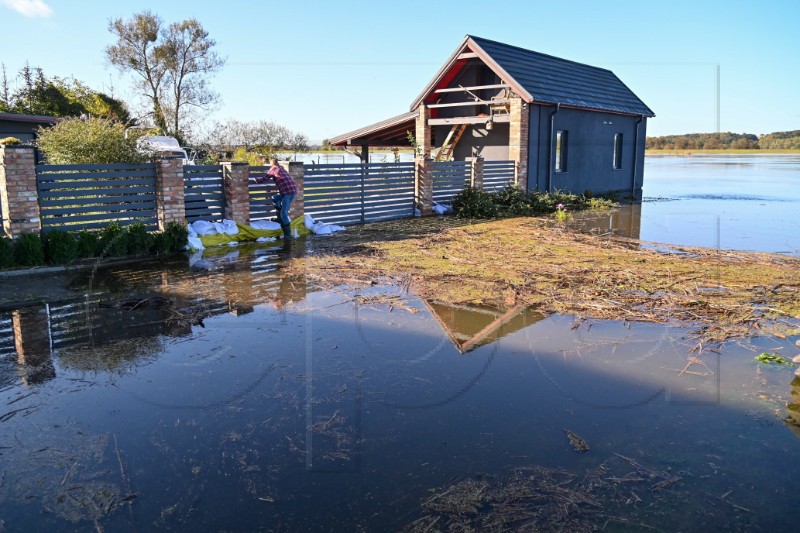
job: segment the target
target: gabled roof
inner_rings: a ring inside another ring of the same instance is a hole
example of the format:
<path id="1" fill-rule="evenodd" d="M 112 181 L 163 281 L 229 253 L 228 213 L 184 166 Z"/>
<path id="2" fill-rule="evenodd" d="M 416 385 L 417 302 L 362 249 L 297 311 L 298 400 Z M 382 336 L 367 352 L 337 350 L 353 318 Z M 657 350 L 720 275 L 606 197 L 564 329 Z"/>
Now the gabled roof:
<path id="1" fill-rule="evenodd" d="M 412 111 L 329 139 L 330 144 L 336 146 L 352 145 L 391 146 L 401 146 L 410 145 L 407 135 L 408 131 L 415 132 L 417 111 Z"/>
<path id="2" fill-rule="evenodd" d="M 412 104 L 411 109 L 415 109 L 433 94 L 434 89 L 445 87 L 469 60 L 461 54 L 472 53 L 492 70 L 505 83 L 527 103 L 558 104 L 569 107 L 654 117 L 653 113 L 612 71 L 567 60 L 474 36 L 467 35 L 462 43 L 433 79 Z"/>

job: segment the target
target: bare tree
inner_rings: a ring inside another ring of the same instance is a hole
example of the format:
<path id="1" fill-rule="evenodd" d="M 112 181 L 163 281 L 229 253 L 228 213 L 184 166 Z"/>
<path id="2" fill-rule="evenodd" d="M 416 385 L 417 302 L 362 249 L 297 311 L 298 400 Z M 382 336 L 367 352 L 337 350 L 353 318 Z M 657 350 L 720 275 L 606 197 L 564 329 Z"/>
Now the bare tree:
<path id="1" fill-rule="evenodd" d="M 109 31 L 117 37 L 117 43 L 106 49 L 106 59 L 123 72 L 132 72 L 139 80 L 139 87 L 145 97 L 151 101 L 153 122 L 166 133 L 180 137 L 184 134 L 183 127 L 193 110 L 206 109 L 219 99 L 209 86 L 208 78 L 222 67 L 226 61 L 213 50 L 216 43 L 209 35 L 200 22 L 193 18 L 164 27 L 160 18 L 148 10 L 135 15 L 129 20 L 117 19 L 109 22 Z"/>

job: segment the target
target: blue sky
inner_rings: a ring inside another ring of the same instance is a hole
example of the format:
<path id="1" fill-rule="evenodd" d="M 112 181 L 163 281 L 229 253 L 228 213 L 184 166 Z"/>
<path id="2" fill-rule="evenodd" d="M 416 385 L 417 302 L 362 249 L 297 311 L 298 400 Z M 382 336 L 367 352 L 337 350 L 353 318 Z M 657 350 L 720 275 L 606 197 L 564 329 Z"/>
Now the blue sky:
<path id="1" fill-rule="evenodd" d="M 26 60 L 50 76 L 75 77 L 97 90 L 114 91 L 115 96 L 133 100 L 130 80 L 105 64 L 103 49 L 114 41 L 107 29 L 109 20 L 150 9 L 168 23 L 195 16 L 211 34 L 227 63 L 211 84 L 222 96 L 221 106 L 208 115 L 210 120 L 272 120 L 318 141 L 407 111 L 414 99 L 467 33 L 612 70 L 657 114 L 648 124 L 649 136 L 717 130 L 717 66 L 720 73 L 719 126 L 722 131 L 761 133 L 800 129 L 800 43 L 795 26 L 800 18 L 800 3 L 791 0 L 755 2 L 719 1 L 628 2 L 507 0 L 503 2 L 407 0 L 403 2 L 353 1 L 249 1 L 161 0 L 0 0 L 0 23 L 3 45 L 0 59 L 12 79 Z"/>

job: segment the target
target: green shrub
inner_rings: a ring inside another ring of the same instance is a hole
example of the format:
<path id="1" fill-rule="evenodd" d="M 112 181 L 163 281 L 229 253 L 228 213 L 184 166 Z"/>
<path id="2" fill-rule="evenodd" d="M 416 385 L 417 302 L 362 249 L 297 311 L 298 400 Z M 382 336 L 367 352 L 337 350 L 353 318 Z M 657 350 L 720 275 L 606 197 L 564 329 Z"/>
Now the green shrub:
<path id="1" fill-rule="evenodd" d="M 544 214 L 591 209 L 601 209 L 613 207 L 615 203 L 611 200 L 603 197 L 590 195 L 576 195 L 559 191 L 551 192 L 524 191 L 514 186 L 509 186 L 497 192 L 489 193 L 468 188 L 459 193 L 453 200 L 453 207 L 457 216 L 467 218 L 486 218 L 520 216 L 529 216 L 537 214 Z"/>
<path id="2" fill-rule="evenodd" d="M 127 255 L 128 249 L 127 234 L 115 220 L 100 231 L 100 247 L 101 255 L 107 257 L 115 257 Z"/>
<path id="3" fill-rule="evenodd" d="M 19 138 L 8 136 L 10 137 L 1 138 L 0 141 L 0 145 L 7 145 L 5 146 L 13 145 L 17 145 L 21 144 L 21 142 Z"/>
<path id="4" fill-rule="evenodd" d="M 168 255 L 172 252 L 171 247 L 171 243 L 167 235 L 163 232 L 154 232 L 150 250 L 152 254 L 161 255 Z"/>
<path id="5" fill-rule="evenodd" d="M 143 223 L 137 222 L 127 227 L 126 233 L 127 249 L 127 253 L 135 255 L 143 255 L 149 252 L 153 241 L 153 237 L 148 231 Z"/>
<path id="6" fill-rule="evenodd" d="M 32 266 L 41 265 L 44 261 L 45 257 L 41 239 L 37 233 L 22 234 L 14 240 L 13 253 L 15 264 L 22 266 Z"/>
<path id="7" fill-rule="evenodd" d="M 77 250 L 77 254 L 79 258 L 89 258 L 97 256 L 100 251 L 100 235 L 96 232 L 92 232 L 85 230 L 83 230 L 78 233 L 76 246 Z"/>
<path id="8" fill-rule="evenodd" d="M 188 228 L 186 224 L 177 222 L 169 222 L 166 226 L 164 233 L 169 244 L 169 248 L 170 252 L 178 252 L 184 250 L 188 240 Z"/>
<path id="9" fill-rule="evenodd" d="M 74 235 L 71 233 L 60 230 L 53 230 L 45 235 L 45 249 L 47 262 L 51 264 L 61 264 L 70 263 L 76 260 L 78 256 L 78 242 Z"/>
<path id="10" fill-rule="evenodd" d="M 13 242 L 9 237 L 3 236 L 0 239 L 0 268 L 5 268 L 10 267 L 14 265 Z"/>

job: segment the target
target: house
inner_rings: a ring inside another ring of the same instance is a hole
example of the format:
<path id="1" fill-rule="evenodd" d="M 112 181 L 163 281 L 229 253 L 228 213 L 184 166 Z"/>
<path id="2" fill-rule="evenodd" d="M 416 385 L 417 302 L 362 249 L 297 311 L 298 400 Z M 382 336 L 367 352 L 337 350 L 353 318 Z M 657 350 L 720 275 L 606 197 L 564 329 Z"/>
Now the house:
<path id="1" fill-rule="evenodd" d="M 410 146 L 409 133 L 413 133 L 419 155 L 438 160 L 460 160 L 480 155 L 485 161 L 510 160 L 516 162 L 517 184 L 527 190 L 605 193 L 620 192 L 628 196 L 641 197 L 647 119 L 655 114 L 611 71 L 468 35 L 410 106 L 409 112 L 331 139 L 331 145 L 360 147 L 363 160 L 367 160 L 369 146 Z"/>
<path id="2" fill-rule="evenodd" d="M 0 113 L 0 138 L 11 137 L 15 137 L 24 142 L 34 141 L 37 136 L 37 130 L 42 127 L 52 126 L 57 123 L 60 119 L 50 116 L 30 115 L 7 113 Z"/>

